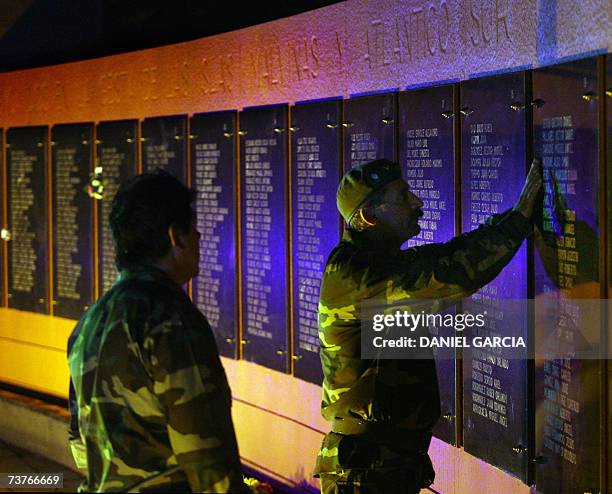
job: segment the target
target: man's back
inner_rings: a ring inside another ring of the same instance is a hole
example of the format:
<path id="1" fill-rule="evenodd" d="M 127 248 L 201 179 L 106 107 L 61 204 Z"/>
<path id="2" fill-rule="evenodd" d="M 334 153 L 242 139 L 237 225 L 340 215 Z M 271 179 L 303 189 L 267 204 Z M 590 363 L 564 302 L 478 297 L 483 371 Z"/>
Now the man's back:
<path id="1" fill-rule="evenodd" d="M 162 272 L 153 268 L 145 268 L 127 274 L 84 315 L 73 332 L 69 344 L 69 365 L 78 403 L 71 403 L 73 415 L 72 432 L 84 442 L 89 476 L 83 487 L 87 490 L 116 491 L 143 488 L 194 490 L 210 492 L 234 492 L 243 488 L 238 453 L 231 418 L 231 396 L 212 333 L 206 320 L 180 288 Z"/>

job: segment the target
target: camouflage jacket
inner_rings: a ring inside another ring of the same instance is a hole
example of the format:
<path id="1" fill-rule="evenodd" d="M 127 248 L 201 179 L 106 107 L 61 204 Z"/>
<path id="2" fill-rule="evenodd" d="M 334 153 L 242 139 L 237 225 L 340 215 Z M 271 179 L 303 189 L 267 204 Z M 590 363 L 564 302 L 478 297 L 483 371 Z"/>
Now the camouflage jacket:
<path id="1" fill-rule="evenodd" d="M 368 244 L 358 232 L 347 230 L 342 240 L 329 255 L 321 285 L 318 318 L 321 360 L 324 374 L 322 408 L 323 417 L 332 423 L 332 432 L 326 436 L 317 459 L 316 473 L 333 473 L 351 466 L 351 454 L 343 453 L 341 442 L 347 434 L 340 425 L 354 422 L 365 425 L 359 428 L 385 429 L 392 432 L 379 440 L 374 433 L 372 438 L 398 452 L 408 447 L 406 437 L 426 436 L 425 453 L 430 437 L 430 432 L 440 415 L 439 395 L 435 364 L 432 360 L 368 360 L 360 358 L 362 304 L 366 300 L 387 306 L 401 301 L 425 299 L 430 303 L 454 302 L 469 295 L 493 280 L 512 258 L 531 229 L 530 221 L 517 212 L 509 211 L 492 217 L 477 229 L 440 244 L 432 244 L 391 252 L 382 245 Z"/>
<path id="2" fill-rule="evenodd" d="M 77 465 L 86 468 L 87 478 L 81 487 L 81 491 L 158 491 L 176 489 L 197 492 L 248 492 L 243 483 L 239 456 L 231 415 L 231 394 L 210 326 L 180 287 L 162 272 L 153 268 L 143 268 L 132 272 L 123 272 L 120 281 L 83 315 L 69 339 L 68 355 L 71 377 L 71 444 Z"/>

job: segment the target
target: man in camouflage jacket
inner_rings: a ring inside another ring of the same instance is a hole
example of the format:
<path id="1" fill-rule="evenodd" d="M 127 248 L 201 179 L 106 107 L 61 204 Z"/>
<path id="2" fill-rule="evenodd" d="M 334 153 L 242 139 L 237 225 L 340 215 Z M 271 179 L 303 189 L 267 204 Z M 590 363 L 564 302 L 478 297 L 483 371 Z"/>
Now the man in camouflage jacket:
<path id="1" fill-rule="evenodd" d="M 450 303 L 469 295 L 493 280 L 512 258 L 531 229 L 530 219 L 542 181 L 540 160 L 534 161 L 521 196 L 513 209 L 493 217 L 475 231 L 459 236 L 444 244 L 433 244 L 402 250 L 400 245 L 420 231 L 418 222 L 423 204 L 409 189 L 397 164 L 383 159 L 352 168 L 343 178 L 338 189 L 337 202 L 339 211 L 349 226 L 340 242 L 328 257 L 321 287 L 318 320 L 322 365 L 324 374 L 322 408 L 323 417 L 331 423 L 331 432 L 325 437 L 317 458 L 316 474 L 321 478 L 322 493 L 414 493 L 434 482 L 434 470 L 427 454 L 433 426 L 440 417 L 439 395 L 435 364 L 432 360 L 369 360 L 360 358 L 361 326 L 365 303 L 377 303 L 382 306 L 420 299 Z"/>
<path id="2" fill-rule="evenodd" d="M 76 463 L 87 475 L 81 491 L 182 492 L 249 492 L 242 479 L 239 456 L 231 415 L 231 394 L 210 326 L 180 287 L 198 272 L 199 238 L 191 205 L 194 193 L 168 174 L 156 173 L 139 176 L 123 185 L 114 200 L 110 218 L 120 271 L 119 281 L 89 309 L 78 323 L 69 340 L 71 443 Z"/>

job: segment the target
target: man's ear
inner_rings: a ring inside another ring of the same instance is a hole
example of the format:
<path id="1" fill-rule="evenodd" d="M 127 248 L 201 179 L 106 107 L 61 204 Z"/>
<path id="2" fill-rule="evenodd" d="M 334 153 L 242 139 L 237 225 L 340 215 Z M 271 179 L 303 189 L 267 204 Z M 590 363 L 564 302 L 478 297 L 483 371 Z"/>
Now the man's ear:
<path id="1" fill-rule="evenodd" d="M 184 247 L 185 243 L 183 237 L 184 236 L 179 227 L 173 224 L 168 227 L 168 235 L 170 240 L 171 246 L 176 247 Z"/>

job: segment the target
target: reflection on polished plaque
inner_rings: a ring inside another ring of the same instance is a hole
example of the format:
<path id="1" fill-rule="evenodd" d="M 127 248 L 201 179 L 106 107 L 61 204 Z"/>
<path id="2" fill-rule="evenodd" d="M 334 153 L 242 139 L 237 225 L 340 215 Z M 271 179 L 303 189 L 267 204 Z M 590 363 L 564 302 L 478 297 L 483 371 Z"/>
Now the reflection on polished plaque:
<path id="1" fill-rule="evenodd" d="M 9 129 L 7 135 L 7 227 L 10 232 L 10 240 L 8 244 L 8 307 L 45 314 L 49 312 L 48 259 L 48 217 L 47 172 L 48 127 L 24 127 Z"/>
<path id="2" fill-rule="evenodd" d="M 491 215 L 500 214 L 513 207 L 522 189 L 527 167 L 527 129 L 529 114 L 526 98 L 527 74 L 523 72 L 465 81 L 460 84 L 461 139 L 462 159 L 462 229 L 469 232 L 486 221 Z M 508 358 L 507 350 L 466 348 L 463 351 L 463 438 L 466 451 L 526 481 L 528 474 L 528 399 L 529 395 L 527 351 L 524 359 Z M 528 344 L 528 323 L 527 314 L 502 308 L 500 299 L 527 299 L 527 265 L 526 246 L 524 242 L 516 255 L 495 280 L 464 301 L 463 308 L 473 314 L 486 314 L 484 327 L 465 329 L 469 336 L 520 336 Z"/>
<path id="3" fill-rule="evenodd" d="M 142 164 L 144 172 L 161 168 L 185 183 L 186 171 L 186 139 L 187 117 L 180 115 L 149 118 L 145 118 L 142 123 Z"/>
<path id="4" fill-rule="evenodd" d="M 85 310 L 91 305 L 93 298 L 93 213 L 92 200 L 87 191 L 87 187 L 92 169 L 92 153 L 93 123 L 57 125 L 52 128 L 52 190 L 53 232 L 53 311 L 54 315 L 71 319 L 79 319 Z"/>
<path id="5" fill-rule="evenodd" d="M 455 117 L 453 113 L 453 85 L 447 85 L 399 93 L 398 117 L 399 133 L 399 161 L 403 175 L 409 184 L 412 191 L 423 201 L 423 216 L 419 223 L 421 230 L 419 234 L 408 241 L 405 247 L 449 241 L 455 234 L 455 194 L 454 131 Z M 434 428 L 434 435 L 451 444 L 456 444 L 456 416 L 457 412 L 456 391 L 456 359 L 446 356 L 438 355 L 436 361 L 442 418 Z M 454 336 L 452 328 L 436 328 L 430 327 L 431 334 L 442 336 Z"/>
<path id="6" fill-rule="evenodd" d="M 198 191 L 195 205 L 197 217 L 197 227 L 200 234 L 200 254 L 199 275 L 192 280 L 192 297 L 195 304 L 207 318 L 214 332 L 220 353 L 225 356 L 237 358 L 237 300 L 238 291 L 236 265 L 237 264 L 236 221 L 236 113 L 232 111 L 225 112 L 196 114 L 192 117 L 190 128 L 191 164 L 191 185 Z"/>
<path id="7" fill-rule="evenodd" d="M 101 176 L 103 187 L 102 197 L 98 202 L 97 214 L 98 218 L 98 240 L 99 292 L 100 296 L 112 287 L 119 275 L 115 265 L 115 249 L 109 222 L 109 216 L 113 199 L 121 183 L 137 173 L 138 150 L 137 131 L 138 122 L 134 120 L 124 120 L 122 121 L 109 121 L 98 124 L 96 129 L 97 159 L 96 166 L 101 168 Z"/>
<path id="8" fill-rule="evenodd" d="M 242 291 L 242 346 L 244 359 L 286 373 L 288 366 L 288 257 L 287 218 L 288 201 L 287 176 L 287 105 L 272 106 L 247 109 L 240 113 L 240 188 Z"/>
<path id="9" fill-rule="evenodd" d="M 571 358 L 574 351 L 599 351 L 601 323 L 597 311 L 582 311 L 572 299 L 600 298 L 599 259 L 598 177 L 599 173 L 597 60 L 592 58 L 536 70 L 533 75 L 534 119 L 534 154 L 543 158 L 545 191 L 541 230 L 542 234 L 536 236 L 535 273 L 535 298 L 555 301 L 554 325 L 546 325 L 540 322 L 551 317 L 536 306 L 536 351 L 541 358 L 536 359 L 535 403 L 536 407 L 536 486 L 540 492 L 570 493 L 600 492 L 600 457 L 602 450 L 600 431 L 601 381 L 599 360 Z"/>
<path id="10" fill-rule="evenodd" d="M 339 240 L 340 223 L 336 207 L 336 191 L 339 180 L 340 146 L 340 101 L 322 101 L 295 105 L 291 111 L 292 189 L 292 253 L 294 372 L 296 377 L 320 385 L 323 378 L 320 359 L 317 318 L 319 289 L 327 257 Z"/>
<path id="11" fill-rule="evenodd" d="M 390 92 L 381 94 L 356 97 L 344 100 L 344 114 L 342 123 L 344 138 L 344 167 L 345 171 L 357 165 L 381 158 L 385 158 L 391 160 L 395 160 L 395 127 L 396 93 Z"/>

